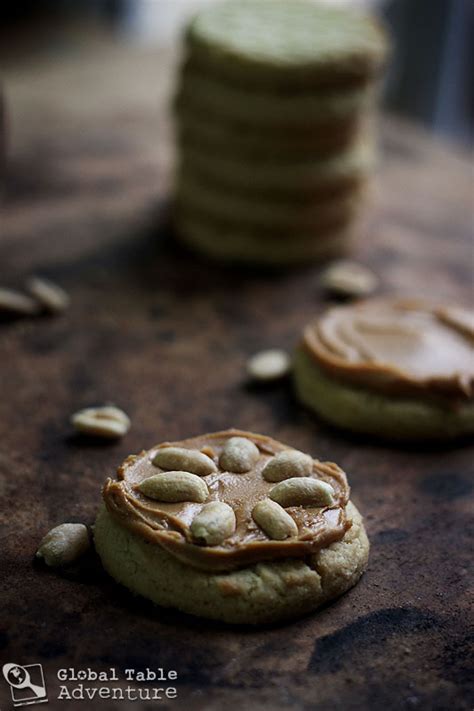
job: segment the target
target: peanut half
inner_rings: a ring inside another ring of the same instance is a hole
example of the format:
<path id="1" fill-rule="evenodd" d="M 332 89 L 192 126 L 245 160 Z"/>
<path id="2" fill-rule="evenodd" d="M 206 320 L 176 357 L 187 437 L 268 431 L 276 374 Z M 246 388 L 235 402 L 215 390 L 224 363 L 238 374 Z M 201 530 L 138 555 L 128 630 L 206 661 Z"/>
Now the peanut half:
<path id="1" fill-rule="evenodd" d="M 131 425 L 130 420 L 126 414 L 118 408 L 112 405 L 88 408 L 79 411 L 71 417 L 71 422 L 77 431 L 87 435 L 105 438 L 119 438 L 125 435 L 128 431 Z"/>
<path id="2" fill-rule="evenodd" d="M 236 525 L 236 520 L 234 511 L 228 504 L 219 501 L 215 501 L 204 505 L 200 512 L 196 515 L 191 524 L 190 529 L 194 538 L 198 544 L 202 542 L 211 546 L 220 544 L 235 531 Z"/>
<path id="3" fill-rule="evenodd" d="M 274 486 L 269 493 L 269 497 L 284 507 L 295 506 L 299 505 L 320 507 L 334 504 L 334 490 L 332 486 L 323 481 L 309 477 L 298 477 L 284 480 Z"/>
<path id="4" fill-rule="evenodd" d="M 220 455 L 219 463 L 222 469 L 229 472 L 238 473 L 244 473 L 251 470 L 259 459 L 260 453 L 256 445 L 248 439 L 236 436 L 229 439 L 226 443 Z"/>
<path id="5" fill-rule="evenodd" d="M 264 499 L 256 504 L 252 511 L 252 517 L 268 537 L 274 540 L 283 540 L 287 538 L 298 534 L 298 529 L 296 524 L 292 517 L 287 513 L 281 505 L 269 499 Z"/>
<path id="6" fill-rule="evenodd" d="M 53 313 L 59 313 L 64 311 L 68 308 L 70 301 L 68 294 L 62 288 L 48 280 L 38 277 L 31 277 L 27 283 L 27 288 L 43 308 L 46 311 Z"/>
<path id="7" fill-rule="evenodd" d="M 85 525 L 74 523 L 64 523 L 53 528 L 44 536 L 36 553 L 36 558 L 42 558 L 48 566 L 56 567 L 68 564 L 73 562 L 85 553 L 90 548 L 90 541 L 88 531 Z"/>
<path id="8" fill-rule="evenodd" d="M 143 480 L 137 487 L 140 492 L 149 498 L 163 502 L 174 503 L 186 501 L 191 501 L 199 503 L 203 503 L 206 499 L 209 493 L 207 485 L 203 479 L 196 475 L 185 471 L 171 471 L 163 473 L 157 474 Z"/>
<path id="9" fill-rule="evenodd" d="M 25 315 L 33 315 L 39 313 L 39 307 L 37 302 L 29 296 L 8 288 L 0 287 L 0 312 L 4 312 L 20 316 Z"/>
<path id="10" fill-rule="evenodd" d="M 375 290 L 378 284 L 378 277 L 367 267 L 356 262 L 341 260 L 333 263 L 324 271 L 321 277 L 321 283 L 323 287 L 332 293 L 342 296 L 353 297 L 367 296 Z"/>
<path id="11" fill-rule="evenodd" d="M 158 449 L 152 461 L 154 465 L 166 470 L 180 470 L 193 473 L 194 475 L 205 476 L 217 472 L 217 468 L 213 460 L 205 454 L 197 450 L 169 446 Z"/>
<path id="12" fill-rule="evenodd" d="M 291 360 L 289 355 L 285 351 L 278 349 L 268 349 L 270 350 L 261 351 L 253 355 L 247 362 L 247 373 L 254 381 L 267 382 L 277 380 L 286 376 L 289 372 L 291 368 Z"/>
<path id="13" fill-rule="evenodd" d="M 310 456 L 302 452 L 295 450 L 281 451 L 274 457 L 268 461 L 262 471 L 262 475 L 265 480 L 269 482 L 279 482 L 286 479 L 296 477 L 307 477 L 312 473 L 313 465 L 313 461 Z"/>

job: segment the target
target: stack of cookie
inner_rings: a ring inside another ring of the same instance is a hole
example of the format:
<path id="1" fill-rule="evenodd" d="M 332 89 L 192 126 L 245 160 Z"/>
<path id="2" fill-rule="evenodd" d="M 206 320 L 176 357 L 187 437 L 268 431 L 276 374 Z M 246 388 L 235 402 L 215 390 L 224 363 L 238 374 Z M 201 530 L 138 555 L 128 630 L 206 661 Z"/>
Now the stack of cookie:
<path id="1" fill-rule="evenodd" d="M 175 104 L 178 144 L 175 215 L 176 233 L 186 243 L 204 253 L 223 260 L 261 264 L 290 264 L 332 256 L 345 250 L 357 223 L 374 157 L 370 120 L 375 103 L 376 83 L 388 49 L 385 35 L 373 19 L 346 9 L 334 8 L 307 0 L 225 0 L 204 10 L 190 23 L 186 35 L 186 50 Z"/>

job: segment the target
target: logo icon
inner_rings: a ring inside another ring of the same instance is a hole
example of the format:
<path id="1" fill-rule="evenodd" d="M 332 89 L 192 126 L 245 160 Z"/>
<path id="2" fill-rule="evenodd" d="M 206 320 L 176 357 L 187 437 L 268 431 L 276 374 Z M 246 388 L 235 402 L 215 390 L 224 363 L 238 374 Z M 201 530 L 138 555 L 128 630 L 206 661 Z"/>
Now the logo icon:
<path id="1" fill-rule="evenodd" d="M 3 675 L 7 683 L 9 684 L 14 707 L 18 707 L 28 705 L 47 702 L 47 693 L 42 666 L 41 664 L 22 665 L 12 663 L 3 664 Z"/>

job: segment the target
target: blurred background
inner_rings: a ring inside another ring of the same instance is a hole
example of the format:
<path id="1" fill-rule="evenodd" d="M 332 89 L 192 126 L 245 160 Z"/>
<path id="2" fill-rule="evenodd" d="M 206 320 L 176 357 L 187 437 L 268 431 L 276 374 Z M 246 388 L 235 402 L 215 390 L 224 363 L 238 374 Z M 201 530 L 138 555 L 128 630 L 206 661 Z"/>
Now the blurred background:
<path id="1" fill-rule="evenodd" d="M 474 53 L 474 3 L 468 0 L 334 0 L 339 4 L 374 7 L 384 18 L 392 33 L 396 49 L 386 81 L 383 100 L 385 106 L 393 112 L 406 116 L 455 141 L 466 144 L 471 142 L 474 119 L 474 78 L 472 72 Z M 25 0 L 21 3 L 5 0 L 1 11 L 0 58 L 4 67 L 17 67 L 26 62 L 44 62 L 47 58 L 65 62 L 90 59 L 95 53 L 98 58 L 102 49 L 113 44 L 132 51 L 138 48 L 158 48 L 174 45 L 186 18 L 209 0 L 58 0 Z"/>

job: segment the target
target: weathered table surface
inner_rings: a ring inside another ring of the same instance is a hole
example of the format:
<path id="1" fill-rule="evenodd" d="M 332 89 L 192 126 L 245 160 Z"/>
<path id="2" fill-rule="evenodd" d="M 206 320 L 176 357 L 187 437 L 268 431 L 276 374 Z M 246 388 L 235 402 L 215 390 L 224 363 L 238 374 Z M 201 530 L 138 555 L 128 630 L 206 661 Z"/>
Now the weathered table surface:
<path id="1" fill-rule="evenodd" d="M 470 505 L 472 451 L 468 448 L 396 449 L 328 429 L 296 405 L 288 384 L 261 390 L 247 388 L 243 372 L 246 356 L 268 345 L 291 349 L 304 323 L 325 303 L 316 281 L 318 269 L 276 274 L 226 269 L 203 262 L 171 245 L 166 227 L 166 201 L 172 157 L 164 100 L 170 83 L 166 56 L 143 50 L 97 49 L 91 56 L 78 49 L 58 62 L 46 56 L 35 62 L 6 65 L 6 88 L 11 120 L 9 184 L 1 218 L 0 266 L 3 283 L 19 287 L 27 275 L 40 272 L 62 284 L 72 297 L 71 309 L 61 317 L 8 322 L 0 324 L 0 481 L 2 500 L 1 559 L 1 662 L 42 663 L 49 688 L 50 708 L 129 708 L 125 702 L 59 702 L 58 668 L 164 668 L 178 671 L 178 699 L 161 703 L 161 708 L 228 709 L 469 709 L 473 701 L 467 636 Z M 233 426 L 269 434 L 317 456 L 336 460 L 349 473 L 355 501 L 365 515 L 372 546 L 369 569 L 356 589 L 314 615 L 279 628 L 247 629 L 217 625 L 152 606 L 129 595 L 108 579 L 92 556 L 77 567 L 58 574 L 32 562 L 38 540 L 52 526 L 65 521 L 93 522 L 102 483 L 127 454 L 166 440 Z M 472 275 L 470 182 L 467 158 L 394 120 L 384 120 L 376 212 L 369 232 L 354 254 L 377 270 L 382 279 L 381 293 L 398 292 L 469 301 Z M 78 407 L 113 400 L 132 416 L 133 428 L 123 441 L 105 446 L 73 437 L 67 419 Z M 9 689 L 0 678 L 0 709 L 10 709 Z"/>

